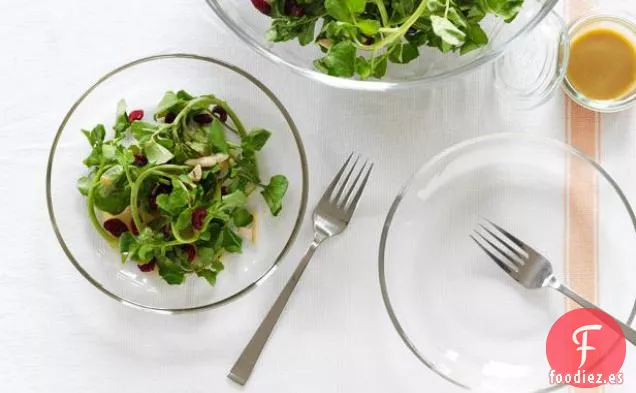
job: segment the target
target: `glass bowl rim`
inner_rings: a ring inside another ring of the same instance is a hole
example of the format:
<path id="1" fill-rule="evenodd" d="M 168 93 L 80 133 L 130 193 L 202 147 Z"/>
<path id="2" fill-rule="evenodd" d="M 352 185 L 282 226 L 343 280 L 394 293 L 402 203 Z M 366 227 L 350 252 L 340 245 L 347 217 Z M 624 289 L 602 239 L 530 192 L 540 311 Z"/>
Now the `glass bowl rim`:
<path id="1" fill-rule="evenodd" d="M 629 30 L 636 36 L 636 20 L 633 15 L 627 12 L 621 12 L 613 9 L 599 8 L 584 14 L 570 23 L 567 30 L 571 43 L 579 30 L 589 25 L 600 22 L 610 22 L 616 25 L 619 25 Z M 599 100 L 587 98 L 576 89 L 569 80 L 566 72 L 563 82 L 563 89 L 566 93 L 573 101 L 587 109 L 601 113 L 616 113 L 627 109 L 636 104 L 636 86 L 631 93 L 620 99 L 614 100 Z"/>
<path id="2" fill-rule="evenodd" d="M 333 87 L 356 90 L 371 91 L 385 91 L 393 89 L 400 89 L 431 84 L 464 74 L 492 61 L 504 54 L 508 47 L 512 43 L 519 37 L 532 31 L 555 6 L 559 0 L 547 0 L 542 4 L 541 8 L 525 27 L 512 36 L 498 48 L 478 58 L 474 61 L 461 66 L 451 71 L 430 77 L 416 80 L 391 82 L 379 80 L 369 80 L 365 81 L 331 76 L 312 69 L 293 64 L 263 47 L 241 28 L 234 23 L 217 0 L 205 0 L 215 13 L 233 33 L 254 50 L 275 63 L 284 65 L 301 75 Z"/>
<path id="3" fill-rule="evenodd" d="M 282 260 L 287 254 L 298 236 L 306 211 L 308 196 L 308 168 L 306 154 L 300 133 L 288 111 L 274 93 L 255 77 L 243 69 L 219 59 L 194 54 L 182 53 L 159 54 L 141 58 L 127 63 L 112 70 L 101 77 L 84 92 L 74 103 L 63 119 L 57 131 L 50 150 L 47 163 L 46 182 L 46 190 L 47 208 L 50 221 L 57 239 L 68 259 L 84 278 L 104 294 L 120 303 L 132 308 L 167 315 L 188 313 L 216 308 L 234 301 L 261 285 L 276 271 Z M 244 288 L 220 300 L 199 306 L 183 308 L 168 308 L 149 306 L 123 298 L 107 289 L 87 272 L 77 260 L 65 242 L 58 226 L 53 205 L 51 190 L 52 171 L 57 145 L 68 122 L 82 102 L 96 89 L 111 78 L 138 65 L 169 59 L 194 60 L 213 64 L 224 68 L 245 78 L 263 92 L 271 100 L 281 113 L 290 129 L 295 142 L 301 163 L 302 182 L 301 189 L 300 204 L 292 231 L 283 248 L 270 267 L 253 282 Z"/>
<path id="4" fill-rule="evenodd" d="M 601 165 L 574 147 L 558 140 L 546 137 L 526 134 L 507 132 L 476 137 L 458 143 L 447 148 L 431 158 L 412 175 L 402 187 L 391 205 L 383 226 L 380 241 L 378 264 L 379 282 L 383 302 L 393 327 L 404 343 L 420 362 L 439 376 L 456 386 L 469 391 L 480 391 L 456 380 L 444 373 L 417 348 L 402 326 L 393 308 L 385 279 L 385 256 L 388 234 L 394 217 L 405 195 L 410 191 L 415 179 L 420 175 L 450 156 L 467 148 L 489 142 L 506 141 L 520 141 L 538 144 L 558 149 L 580 159 L 593 167 L 597 173 L 607 180 L 612 188 L 617 194 L 628 214 L 636 234 L 636 215 L 629 201 L 616 181 Z M 539 389 L 533 393 L 551 392 L 566 386 L 562 384 Z M 631 325 L 636 317 L 636 299 L 626 324 Z"/>

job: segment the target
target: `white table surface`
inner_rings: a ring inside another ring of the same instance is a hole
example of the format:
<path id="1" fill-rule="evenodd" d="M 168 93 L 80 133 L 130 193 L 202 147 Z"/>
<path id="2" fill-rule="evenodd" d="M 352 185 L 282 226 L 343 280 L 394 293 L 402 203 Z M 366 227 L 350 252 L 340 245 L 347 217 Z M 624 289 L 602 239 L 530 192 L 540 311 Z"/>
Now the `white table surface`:
<path id="1" fill-rule="evenodd" d="M 166 393 L 199 392 L 406 392 L 417 391 L 449 393 L 458 391 L 422 366 L 401 342 L 390 323 L 381 300 L 377 274 L 378 243 L 382 224 L 395 193 L 412 172 L 438 151 L 466 138 L 503 131 L 526 132 L 565 139 L 564 99 L 560 93 L 551 102 L 532 112 L 517 112 L 497 103 L 487 67 L 467 77 L 433 88 L 378 94 L 335 90 L 307 80 L 253 53 L 224 27 L 202 0 L 105 0 L 5 1 L 0 8 L 0 166 L 0 237 L 4 240 L 0 275 L 0 392 L 132 393 L 141 391 Z M 173 52 L 190 52 L 222 58 L 248 70 L 269 86 L 289 109 L 303 135 L 310 167 L 310 207 L 349 151 L 355 150 L 375 160 L 377 169 L 349 231 L 327 243 L 317 253 L 295 293 L 248 386 L 242 389 L 224 377 L 279 291 L 311 238 L 308 219 L 296 244 L 276 275 L 255 292 L 225 308 L 198 314 L 166 317 L 129 309 L 105 297 L 79 275 L 65 257 L 52 232 L 45 204 L 45 166 L 52 138 L 67 109 L 91 82 L 116 66 L 144 55 Z M 632 202 L 636 200 L 636 111 L 603 117 L 602 162 L 625 189 Z M 633 392 L 636 387 L 636 352 L 631 350 L 625 367 L 627 384 L 607 390 L 614 392 Z M 636 9 L 632 0 L 606 2 Z"/>

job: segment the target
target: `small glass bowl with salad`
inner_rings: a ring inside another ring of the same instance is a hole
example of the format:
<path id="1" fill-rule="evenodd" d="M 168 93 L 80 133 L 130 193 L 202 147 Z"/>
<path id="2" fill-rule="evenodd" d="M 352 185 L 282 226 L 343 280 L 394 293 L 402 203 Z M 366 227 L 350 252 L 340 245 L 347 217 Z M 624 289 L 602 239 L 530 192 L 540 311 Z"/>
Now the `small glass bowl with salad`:
<path id="1" fill-rule="evenodd" d="M 204 309 L 224 304 L 254 288 L 273 272 L 295 238 L 305 209 L 307 189 L 307 174 L 304 150 L 298 131 L 284 107 L 269 90 L 248 73 L 218 60 L 190 55 L 162 55 L 139 60 L 119 68 L 102 78 L 86 92 L 70 110 L 59 129 L 52 147 L 47 173 L 47 197 L 50 216 L 58 239 L 68 257 L 82 275 L 107 295 L 125 304 L 139 308 L 171 313 Z"/>

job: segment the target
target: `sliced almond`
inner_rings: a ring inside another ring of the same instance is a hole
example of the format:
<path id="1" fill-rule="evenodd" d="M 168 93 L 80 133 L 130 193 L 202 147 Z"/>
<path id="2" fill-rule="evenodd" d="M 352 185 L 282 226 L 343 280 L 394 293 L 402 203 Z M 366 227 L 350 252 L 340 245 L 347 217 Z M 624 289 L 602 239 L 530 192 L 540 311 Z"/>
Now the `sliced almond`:
<path id="1" fill-rule="evenodd" d="M 226 154 L 222 153 L 218 153 L 210 156 L 202 157 L 185 161 L 185 164 L 193 167 L 199 165 L 203 168 L 207 168 L 212 167 L 227 160 L 230 157 Z"/>
<path id="2" fill-rule="evenodd" d="M 197 164 L 188 175 L 194 182 L 198 182 L 201 180 L 202 174 L 202 169 L 201 165 Z"/>

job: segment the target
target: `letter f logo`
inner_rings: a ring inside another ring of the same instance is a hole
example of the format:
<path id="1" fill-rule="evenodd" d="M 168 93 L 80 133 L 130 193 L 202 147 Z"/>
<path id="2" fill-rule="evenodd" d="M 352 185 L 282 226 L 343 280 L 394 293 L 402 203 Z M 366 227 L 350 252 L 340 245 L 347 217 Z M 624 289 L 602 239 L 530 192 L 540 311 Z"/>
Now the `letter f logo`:
<path id="1" fill-rule="evenodd" d="M 587 359 L 587 352 L 597 348 L 588 345 L 588 331 L 593 330 L 601 330 L 602 325 L 587 325 L 581 327 L 573 332 L 572 339 L 575 344 L 580 345 L 577 349 L 577 351 L 581 351 L 581 362 L 578 368 L 580 369 L 586 363 Z M 577 337 L 580 332 L 582 338 L 580 342 Z"/>

